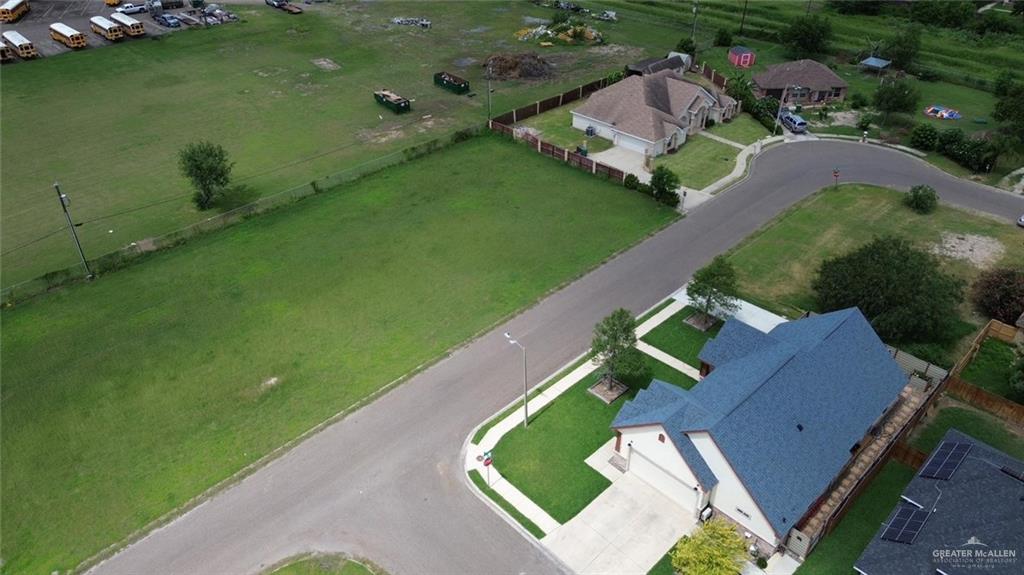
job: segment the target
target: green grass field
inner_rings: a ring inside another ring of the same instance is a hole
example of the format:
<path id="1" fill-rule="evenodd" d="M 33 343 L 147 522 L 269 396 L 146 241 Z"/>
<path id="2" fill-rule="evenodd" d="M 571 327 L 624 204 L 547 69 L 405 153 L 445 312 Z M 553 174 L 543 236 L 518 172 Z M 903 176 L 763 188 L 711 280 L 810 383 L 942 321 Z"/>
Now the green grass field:
<path id="1" fill-rule="evenodd" d="M 270 575 L 382 575 L 361 564 L 342 557 L 331 555 L 321 555 L 302 559 L 273 570 Z"/>
<path id="2" fill-rule="evenodd" d="M 901 493 L 913 478 L 915 471 L 910 467 L 895 461 L 889 461 L 855 502 L 836 528 L 818 544 L 807 559 L 797 571 L 797 575 L 854 575 L 853 565 L 899 500 Z"/>
<path id="3" fill-rule="evenodd" d="M 539 539 L 543 538 L 545 534 L 541 529 L 520 511 L 497 492 L 487 484 L 487 479 L 479 471 L 474 469 L 469 472 L 470 479 L 478 489 L 516 520 L 519 524 L 536 538 Z"/>
<path id="4" fill-rule="evenodd" d="M 649 374 L 628 382 L 631 388 L 626 397 L 607 405 L 589 392 L 588 388 L 599 380 L 601 371 L 596 371 L 576 384 L 533 417 L 528 428 L 517 427 L 504 436 L 494 449 L 494 464 L 504 477 L 559 522 L 564 523 L 577 514 L 610 484 L 608 480 L 585 463 L 585 459 L 614 436 L 609 426 L 625 401 L 655 378 L 689 389 L 696 383 L 685 375 L 645 355 Z"/>
<path id="5" fill-rule="evenodd" d="M 1010 384 L 1010 377 L 1012 373 L 1012 363 L 1015 359 L 1014 346 L 1000 340 L 990 337 L 983 342 L 977 354 L 961 374 L 961 378 L 970 383 L 998 395 L 1013 399 L 1019 399 Z"/>
<path id="6" fill-rule="evenodd" d="M 526 305 L 678 217 L 674 210 L 496 137 L 481 137 L 157 254 L 93 283 L 64 289 L 4 311 L 0 356 L 4 368 L 2 438 L 4 533 L 0 554 L 11 573 L 44 573 L 66 569 L 182 503 L 297 435 Z M 537 186 L 537 181 L 558 181 L 558 186 Z"/>
<path id="7" fill-rule="evenodd" d="M 187 142 L 206 138 L 223 144 L 236 162 L 235 179 L 251 187 L 254 196 L 269 195 L 347 169 L 472 124 L 482 124 L 487 114 L 482 62 L 492 51 L 537 49 L 514 40 L 526 17 L 550 17 L 553 11 L 524 2 L 441 2 L 405 6 L 409 10 L 434 21 L 431 30 L 388 24 L 401 6 L 394 3 L 341 3 L 317 5 L 296 17 L 260 4 L 235 8 L 244 21 L 205 30 L 191 30 L 4 67 L 2 87 L 4 129 L 0 137 L 2 233 L 2 286 L 7 286 L 78 262 L 51 185 L 58 179 L 73 201 L 72 208 L 87 255 L 95 257 L 138 240 L 167 233 L 209 216 L 192 208 L 186 183 L 177 171 L 176 152 Z M 494 82 L 493 108 L 496 113 L 555 94 L 615 70 L 667 42 L 667 35 L 647 33 L 636 23 L 601 25 L 620 51 L 581 47 L 555 47 L 543 54 L 557 64 L 557 73 L 549 80 Z M 444 68 L 467 78 L 478 97 L 457 96 L 432 85 L 432 74 Z M 413 112 L 399 117 L 374 102 L 371 91 L 386 86 L 413 100 Z M 341 68 L 324 71 L 311 60 L 329 57 Z"/>
<path id="8" fill-rule="evenodd" d="M 722 322 L 718 323 L 705 332 L 699 330 L 685 323 L 685 319 L 696 313 L 696 309 L 688 306 L 672 316 L 642 337 L 642 341 L 649 344 L 695 368 L 700 368 L 700 361 L 697 356 L 707 341 L 712 338 L 721 330 Z"/>
<path id="9" fill-rule="evenodd" d="M 578 104 L 565 106 L 537 115 L 517 124 L 517 126 L 523 126 L 537 130 L 541 139 L 553 144 L 573 151 L 586 140 L 588 152 L 592 154 L 610 149 L 613 145 L 610 141 L 596 136 L 588 138 L 582 131 L 572 127 L 572 117 L 570 112 L 584 102 Z"/>
<path id="10" fill-rule="evenodd" d="M 1018 429 L 1016 434 L 1006 422 L 987 413 L 955 400 L 947 399 L 942 408 L 919 424 L 910 440 L 912 446 L 929 454 L 939 444 L 948 429 L 954 428 L 1014 457 L 1024 460 L 1024 431 Z"/>
<path id="11" fill-rule="evenodd" d="M 865 185 L 843 185 L 837 189 L 827 188 L 798 204 L 741 243 L 729 256 L 737 269 L 744 298 L 790 317 L 796 317 L 805 310 L 819 311 L 811 283 L 822 260 L 845 253 L 880 235 L 891 234 L 908 238 L 920 246 L 928 247 L 941 241 L 942 233 L 978 235 L 998 240 L 1006 250 L 996 264 L 1014 267 L 1024 266 L 1024 247 L 1019 238 L 1019 232 L 1010 224 L 943 205 L 930 215 L 918 215 L 902 205 L 902 193 L 893 190 Z M 976 277 L 979 270 L 970 262 L 939 256 L 944 269 L 968 282 Z M 951 365 L 957 357 L 955 348 L 944 350 L 943 364 Z M 964 306 L 963 320 L 977 322 Z M 968 324 L 958 337 L 969 335 L 972 329 Z"/>
<path id="12" fill-rule="evenodd" d="M 744 145 L 748 145 L 757 141 L 770 135 L 769 131 L 759 122 L 747 113 L 742 113 L 729 122 L 716 124 L 707 131 L 716 135 Z"/>
<path id="13" fill-rule="evenodd" d="M 717 181 L 731 172 L 735 165 L 736 158 L 739 153 L 739 149 L 703 136 L 696 134 L 687 137 L 686 142 L 673 154 L 668 154 L 657 157 L 654 162 L 655 167 L 661 165 L 666 166 L 678 175 L 683 186 L 699 190 Z"/>

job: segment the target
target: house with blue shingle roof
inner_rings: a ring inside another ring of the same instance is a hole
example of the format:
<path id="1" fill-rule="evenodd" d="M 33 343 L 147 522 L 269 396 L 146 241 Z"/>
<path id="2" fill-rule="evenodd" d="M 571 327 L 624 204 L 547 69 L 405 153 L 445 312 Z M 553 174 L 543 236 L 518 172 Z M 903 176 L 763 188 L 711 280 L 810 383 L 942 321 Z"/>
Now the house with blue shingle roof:
<path id="1" fill-rule="evenodd" d="M 735 319 L 728 320 L 718 335 L 707 343 L 700 353 L 703 379 L 689 391 L 657 380 L 622 407 L 611 426 L 617 433 L 616 449 L 627 462 L 629 471 L 665 493 L 691 513 L 693 519 L 715 513 L 739 525 L 752 544 L 768 555 L 785 543 L 789 535 L 822 496 L 828 493 L 863 441 L 897 401 L 908 379 L 859 310 L 853 308 L 783 323 L 765 333 Z"/>

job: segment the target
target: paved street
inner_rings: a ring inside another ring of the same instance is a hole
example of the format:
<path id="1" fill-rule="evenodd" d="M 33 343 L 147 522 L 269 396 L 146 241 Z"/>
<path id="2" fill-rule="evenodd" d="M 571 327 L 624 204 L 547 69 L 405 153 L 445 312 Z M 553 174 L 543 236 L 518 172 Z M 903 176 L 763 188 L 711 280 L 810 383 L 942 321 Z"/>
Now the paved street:
<path id="1" fill-rule="evenodd" d="M 529 348 L 531 382 L 535 384 L 587 348 L 594 323 L 618 306 L 641 312 L 674 291 L 715 254 L 723 252 L 801 198 L 832 182 L 832 168 L 840 168 L 842 182 L 857 181 L 906 187 L 921 183 L 935 186 L 943 200 L 1011 220 L 1024 212 L 1024 199 L 953 178 L 906 154 L 857 143 L 816 141 L 776 147 L 755 160 L 750 179 L 691 212 L 687 218 L 551 296 L 361 410 L 321 432 L 261 470 L 100 565 L 97 573 L 250 573 L 303 550 L 343 551 L 371 558 L 393 574 L 546 573 L 559 571 L 555 562 L 474 496 L 463 477 L 459 448 L 475 425 L 514 399 L 521 389 L 520 355 L 500 334 L 508 329 Z"/>

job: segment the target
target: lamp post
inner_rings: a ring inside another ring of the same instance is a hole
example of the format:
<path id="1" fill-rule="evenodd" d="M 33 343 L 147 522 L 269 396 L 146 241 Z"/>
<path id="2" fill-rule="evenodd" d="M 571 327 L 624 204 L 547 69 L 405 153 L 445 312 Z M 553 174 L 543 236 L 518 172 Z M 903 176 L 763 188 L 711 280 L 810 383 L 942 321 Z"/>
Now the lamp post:
<path id="1" fill-rule="evenodd" d="M 505 332 L 504 336 L 510 344 L 517 346 L 521 349 L 523 361 L 523 399 L 524 419 L 523 423 L 524 429 L 528 427 L 528 407 L 527 403 L 528 399 L 527 359 L 526 352 L 526 348 L 520 342 L 513 338 L 509 332 Z"/>
<path id="2" fill-rule="evenodd" d="M 87 279 L 91 279 L 94 277 L 84 253 L 84 251 L 77 235 L 76 227 L 72 220 L 68 207 L 71 202 L 67 195 L 62 193 L 59 186 L 59 183 L 55 182 L 53 186 L 56 191 L 60 203 L 65 216 L 74 242 L 81 259 L 82 264 L 85 269 Z"/>

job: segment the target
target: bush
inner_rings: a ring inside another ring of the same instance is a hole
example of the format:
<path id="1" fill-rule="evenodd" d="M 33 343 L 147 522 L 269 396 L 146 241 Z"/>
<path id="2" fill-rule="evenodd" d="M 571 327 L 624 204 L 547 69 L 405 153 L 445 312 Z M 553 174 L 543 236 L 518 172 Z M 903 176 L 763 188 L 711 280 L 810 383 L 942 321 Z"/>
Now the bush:
<path id="1" fill-rule="evenodd" d="M 640 184 L 641 183 L 636 175 L 629 173 L 631 174 L 627 174 L 624 180 L 624 187 L 631 190 L 637 190 Z"/>
<path id="2" fill-rule="evenodd" d="M 656 193 L 655 198 L 658 202 L 671 207 L 677 207 L 680 203 L 680 197 L 678 193 L 674 191 L 662 191 Z"/>
<path id="3" fill-rule="evenodd" d="M 858 120 L 857 124 L 857 128 L 863 131 L 868 131 L 871 126 L 873 118 L 870 114 L 861 114 Z"/>
<path id="4" fill-rule="evenodd" d="M 931 151 L 935 149 L 938 143 L 939 136 L 939 132 L 932 124 L 922 123 L 915 126 L 912 131 L 910 140 L 913 147 L 923 151 Z"/>
<path id="5" fill-rule="evenodd" d="M 569 11 L 563 10 L 557 10 L 552 18 L 552 26 L 563 24 L 567 24 L 571 20 L 571 15 Z"/>
<path id="6" fill-rule="evenodd" d="M 650 184 L 644 183 L 639 183 L 636 190 L 641 193 L 648 196 L 654 196 L 654 188 Z"/>
<path id="7" fill-rule="evenodd" d="M 879 238 L 847 254 L 825 260 L 821 265 L 812 284 L 822 312 L 858 307 L 882 339 L 893 344 L 946 341 L 955 330 L 963 288 L 960 280 L 942 271 L 940 262 L 931 253 L 916 248 L 905 239 L 889 236 Z"/>
<path id="8" fill-rule="evenodd" d="M 716 123 L 714 119 L 710 118 L 708 118 L 705 123 L 705 129 L 709 129 L 713 127 Z"/>
<path id="9" fill-rule="evenodd" d="M 977 310 L 987 316 L 1012 326 L 1024 311 L 1024 271 L 1012 268 L 994 268 L 982 272 L 972 287 L 970 297 L 972 302 Z"/>
<path id="10" fill-rule="evenodd" d="M 918 79 L 925 82 L 936 82 L 942 80 L 942 75 L 934 70 L 928 69 L 920 69 L 917 74 Z"/>
<path id="11" fill-rule="evenodd" d="M 938 136 L 936 150 L 945 155 L 951 155 L 951 151 L 965 140 L 964 132 L 959 128 L 948 128 L 941 131 Z"/>
<path id="12" fill-rule="evenodd" d="M 995 81 L 994 86 L 994 92 L 997 97 L 1002 97 L 1007 95 L 1010 93 L 1016 82 L 1016 77 L 1014 73 L 1008 69 L 1005 69 L 1000 72 Z"/>
<path id="13" fill-rule="evenodd" d="M 756 564 L 759 569 L 766 569 L 768 565 L 768 562 L 766 558 L 762 556 L 758 556 L 756 560 Z"/>
<path id="14" fill-rule="evenodd" d="M 796 17 L 782 33 L 782 38 L 784 43 L 794 55 L 804 57 L 828 52 L 829 44 L 832 37 L 832 27 L 828 19 L 817 14 Z"/>
<path id="15" fill-rule="evenodd" d="M 936 208 L 938 204 L 938 196 L 934 188 L 926 185 L 914 185 L 903 198 L 903 203 L 916 212 L 920 214 L 927 214 L 933 212 Z"/>
<path id="16" fill-rule="evenodd" d="M 852 109 L 856 110 L 864 107 L 868 105 L 868 100 L 863 94 L 859 92 L 855 92 L 850 98 L 850 105 Z"/>
<path id="17" fill-rule="evenodd" d="M 669 192 L 674 192 L 679 187 L 680 183 L 678 175 L 664 165 L 656 166 L 651 177 L 650 183 L 656 197 Z"/>
<path id="18" fill-rule="evenodd" d="M 726 28 L 719 28 L 716 33 L 714 41 L 714 46 L 731 46 L 733 39 L 732 32 Z"/>
<path id="19" fill-rule="evenodd" d="M 692 39 L 688 37 L 683 37 L 677 44 L 675 50 L 692 56 L 696 53 L 696 47 L 695 43 Z"/>

